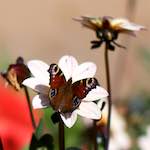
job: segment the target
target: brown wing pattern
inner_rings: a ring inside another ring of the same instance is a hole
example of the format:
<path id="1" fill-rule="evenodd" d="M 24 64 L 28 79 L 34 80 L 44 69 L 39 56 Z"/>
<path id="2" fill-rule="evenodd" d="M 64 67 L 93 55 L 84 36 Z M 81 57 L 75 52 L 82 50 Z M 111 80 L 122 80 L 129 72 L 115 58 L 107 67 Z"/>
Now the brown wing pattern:
<path id="1" fill-rule="evenodd" d="M 63 73 L 57 64 L 51 64 L 49 70 L 48 71 L 50 74 L 50 87 L 53 89 L 57 89 L 65 84 L 66 81 Z"/>
<path id="2" fill-rule="evenodd" d="M 74 83 L 73 84 L 72 86 L 74 95 L 78 97 L 80 99 L 81 99 L 85 98 L 88 93 L 93 89 L 96 88 L 97 84 L 98 86 L 99 84 L 96 78 L 89 78 L 85 79 L 78 81 Z"/>

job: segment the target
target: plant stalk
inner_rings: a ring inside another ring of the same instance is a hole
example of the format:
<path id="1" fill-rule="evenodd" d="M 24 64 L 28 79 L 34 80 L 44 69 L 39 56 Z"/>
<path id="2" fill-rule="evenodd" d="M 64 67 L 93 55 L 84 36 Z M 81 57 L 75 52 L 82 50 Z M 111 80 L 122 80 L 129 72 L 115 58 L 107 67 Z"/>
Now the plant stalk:
<path id="1" fill-rule="evenodd" d="M 93 142 L 94 146 L 94 150 L 98 150 L 97 136 L 97 131 L 96 124 L 96 120 L 93 120 L 93 126 L 94 130 L 93 128 L 94 133 L 94 137 Z"/>
<path id="2" fill-rule="evenodd" d="M 65 146 L 64 137 L 64 124 L 62 120 L 61 119 L 60 117 L 59 126 L 59 150 L 65 150 Z"/>
<path id="3" fill-rule="evenodd" d="M 4 150 L 3 147 L 2 141 L 0 137 L 0 150 Z"/>
<path id="4" fill-rule="evenodd" d="M 111 94 L 111 90 L 110 75 L 109 62 L 109 58 L 108 54 L 109 50 L 106 42 L 105 49 L 105 53 L 104 51 L 105 58 L 105 62 L 106 74 L 107 86 L 107 90 L 109 94 L 108 99 L 108 110 L 107 125 L 107 134 L 106 145 L 105 150 L 108 150 L 109 148 L 109 144 L 110 134 L 110 130 L 111 116 L 111 109 L 112 105 Z"/>
<path id="5" fill-rule="evenodd" d="M 29 94 L 26 86 L 24 86 L 24 89 L 27 101 L 29 110 L 32 123 L 33 128 L 35 129 L 36 128 L 36 124 L 34 118 L 34 116 L 32 110 L 32 106 L 31 106 Z"/>

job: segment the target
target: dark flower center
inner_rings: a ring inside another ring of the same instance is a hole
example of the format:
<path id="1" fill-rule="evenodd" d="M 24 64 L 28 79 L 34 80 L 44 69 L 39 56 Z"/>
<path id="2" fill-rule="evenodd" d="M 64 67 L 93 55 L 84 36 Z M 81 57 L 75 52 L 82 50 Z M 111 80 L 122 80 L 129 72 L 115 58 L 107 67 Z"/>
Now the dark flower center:
<path id="1" fill-rule="evenodd" d="M 118 32 L 115 31 L 110 29 L 104 29 L 96 31 L 96 34 L 97 36 L 101 41 L 110 42 L 117 39 L 118 37 Z"/>
<path id="2" fill-rule="evenodd" d="M 105 27 L 105 28 L 97 30 L 96 33 L 96 35 L 99 40 L 97 40 L 91 41 L 92 44 L 91 49 L 97 48 L 101 46 L 103 42 L 104 43 L 106 44 L 108 49 L 113 50 L 111 51 L 115 50 L 115 46 L 117 46 L 121 48 L 125 48 L 125 47 L 115 42 L 115 41 L 118 37 L 118 33 L 119 35 L 118 31 L 116 31 L 112 29 L 108 26 Z"/>

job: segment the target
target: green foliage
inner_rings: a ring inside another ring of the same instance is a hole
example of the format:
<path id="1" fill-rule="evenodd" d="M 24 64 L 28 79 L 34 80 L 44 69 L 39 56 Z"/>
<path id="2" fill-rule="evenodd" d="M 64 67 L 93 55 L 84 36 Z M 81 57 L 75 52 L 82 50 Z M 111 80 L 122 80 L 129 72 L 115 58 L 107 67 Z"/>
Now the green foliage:
<path id="1" fill-rule="evenodd" d="M 44 125 L 44 123 L 43 119 L 40 119 L 40 121 L 38 127 L 36 128 L 35 135 L 37 138 L 41 138 L 40 137 L 42 134 L 43 129 Z"/>
<path id="2" fill-rule="evenodd" d="M 82 123 L 82 122 L 79 118 L 78 116 L 78 119 L 76 123 L 73 127 L 69 129 L 70 128 L 65 128 L 65 135 L 66 143 L 66 147 L 76 146 L 80 147 L 83 143 L 83 141 L 81 137 L 80 139 L 83 129 L 85 128 Z"/>
<path id="3" fill-rule="evenodd" d="M 80 117 L 78 117 L 78 119 L 74 126 L 71 128 L 69 128 L 65 127 L 65 146 L 68 147 L 76 146 L 81 147 L 81 146 L 83 143 L 83 141 L 81 137 L 80 139 L 83 129 L 85 129 L 85 128 L 81 120 L 80 121 Z M 46 126 L 46 127 L 53 137 L 54 139 L 55 150 L 58 150 L 58 123 L 54 124 L 51 119 L 51 115 L 55 112 L 50 108 L 46 108 L 45 110 L 44 108 L 44 123 Z"/>

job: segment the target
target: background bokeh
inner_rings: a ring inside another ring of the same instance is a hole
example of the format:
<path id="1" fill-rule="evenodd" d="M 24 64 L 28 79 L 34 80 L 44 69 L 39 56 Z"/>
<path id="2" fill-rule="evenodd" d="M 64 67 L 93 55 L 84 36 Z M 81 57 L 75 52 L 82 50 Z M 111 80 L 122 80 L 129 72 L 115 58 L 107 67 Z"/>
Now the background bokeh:
<path id="1" fill-rule="evenodd" d="M 145 0 L 100 0 L 56 0 L 54 1 L 50 0 L 0 0 L 0 69 L 3 70 L 7 69 L 8 64 L 14 62 L 18 56 L 22 56 L 27 61 L 31 59 L 40 59 L 48 63 L 57 62 L 61 56 L 67 54 L 75 56 L 80 63 L 86 61 L 92 61 L 96 63 L 98 67 L 96 75 L 102 86 L 106 88 L 106 84 L 104 62 L 104 47 L 94 50 L 90 50 L 90 41 L 95 38 L 94 32 L 84 28 L 77 22 L 73 21 L 72 17 L 77 17 L 83 15 L 98 16 L 102 16 L 125 17 L 138 24 L 144 25 L 149 30 L 139 32 L 136 38 L 125 35 L 121 35 L 118 42 L 126 46 L 127 50 L 116 48 L 115 52 L 110 52 L 111 81 L 112 85 L 112 94 L 114 105 L 124 116 L 125 121 L 128 120 L 127 125 L 131 136 L 137 137 L 145 133 L 138 134 L 132 129 L 141 123 L 142 125 L 136 131 L 143 129 L 145 131 L 149 123 L 147 118 L 144 116 L 148 116 L 150 107 L 149 105 L 150 101 L 150 84 L 149 80 L 150 74 L 150 48 L 149 35 L 150 19 L 149 15 L 150 11 L 150 1 Z M 134 118 L 136 118 L 134 123 Z"/>

